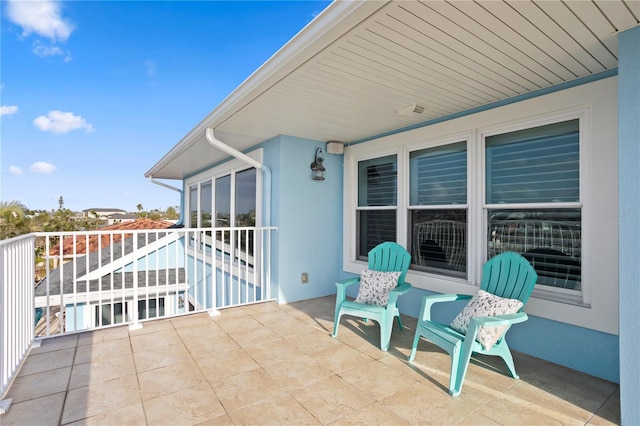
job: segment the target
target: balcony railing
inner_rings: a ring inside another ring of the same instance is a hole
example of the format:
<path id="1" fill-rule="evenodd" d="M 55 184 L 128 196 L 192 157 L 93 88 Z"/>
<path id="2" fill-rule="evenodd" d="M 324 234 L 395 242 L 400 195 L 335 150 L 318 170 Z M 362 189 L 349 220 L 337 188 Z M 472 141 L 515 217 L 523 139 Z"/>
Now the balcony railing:
<path id="1" fill-rule="evenodd" d="M 271 240 L 274 227 L 244 227 L 240 228 L 214 228 L 36 233 L 0 242 L 0 264 L 2 271 L 0 286 L 2 309 L 0 320 L 2 335 L 0 339 L 2 394 L 33 343 L 39 338 L 125 324 L 137 328 L 146 320 L 205 311 L 214 314 L 220 308 L 243 305 L 271 299 Z"/>

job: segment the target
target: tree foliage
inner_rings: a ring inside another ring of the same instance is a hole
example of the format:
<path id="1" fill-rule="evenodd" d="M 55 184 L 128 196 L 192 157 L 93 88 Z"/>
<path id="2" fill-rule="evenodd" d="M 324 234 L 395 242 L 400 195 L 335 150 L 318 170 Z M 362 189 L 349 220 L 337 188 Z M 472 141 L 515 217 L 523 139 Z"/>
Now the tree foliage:
<path id="1" fill-rule="evenodd" d="M 87 216 L 82 216 L 64 207 L 64 201 L 62 195 L 58 201 L 59 206 L 57 210 L 30 210 L 19 201 L 15 200 L 7 202 L 0 201 L 0 240 L 11 238 L 33 232 L 65 232 L 95 230 L 105 225 L 107 222 L 105 217 L 92 210 Z M 142 205 L 137 204 L 137 216 L 158 220 L 176 220 L 180 218 L 178 206 L 172 206 L 163 211 L 155 209 L 145 212 Z"/>
<path id="2" fill-rule="evenodd" d="M 30 223 L 30 218 L 25 213 L 26 207 L 16 200 L 6 202 L 0 202 L 0 239 L 6 239 L 11 238 L 31 232 Z"/>

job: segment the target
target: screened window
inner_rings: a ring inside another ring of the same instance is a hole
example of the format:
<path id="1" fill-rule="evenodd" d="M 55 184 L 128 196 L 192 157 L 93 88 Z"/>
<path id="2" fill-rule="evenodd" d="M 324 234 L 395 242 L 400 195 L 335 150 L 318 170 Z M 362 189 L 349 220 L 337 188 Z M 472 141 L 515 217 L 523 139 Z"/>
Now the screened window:
<path id="1" fill-rule="evenodd" d="M 357 209 L 358 245 L 357 251 L 359 259 L 366 258 L 370 250 L 381 242 L 390 241 L 396 241 L 397 205 L 397 159 L 395 155 L 378 158 L 358 162 L 358 205 Z"/>
<path id="2" fill-rule="evenodd" d="M 565 122 L 493 136 L 486 138 L 486 184 L 487 204 L 500 204 L 559 202 L 579 202 L 579 124 L 577 119 Z"/>
<path id="3" fill-rule="evenodd" d="M 212 217 L 212 182 L 209 180 L 202 184 L 200 190 L 200 227 L 206 228 L 211 227 Z"/>
<path id="4" fill-rule="evenodd" d="M 104 304 L 95 306 L 95 325 L 96 327 L 122 323 L 128 321 L 127 303 L 118 302 L 111 304 Z"/>
<path id="5" fill-rule="evenodd" d="M 189 189 L 189 213 L 190 223 L 191 227 L 198 227 L 198 189 L 197 185 L 192 185 Z"/>
<path id="6" fill-rule="evenodd" d="M 231 221 L 231 175 L 227 175 L 215 180 L 215 200 L 216 222 L 216 227 L 228 227 L 232 226 Z"/>
<path id="7" fill-rule="evenodd" d="M 466 276 L 467 268 L 467 156 L 466 141 L 411 152 L 409 156 L 409 168 L 410 180 L 409 184 L 410 204 L 408 211 L 408 240 L 414 269 L 440 273 L 456 276 Z"/>
<path id="8" fill-rule="evenodd" d="M 255 168 L 248 168 L 237 172 L 233 171 L 220 177 L 203 180 L 189 186 L 188 207 L 190 223 L 191 227 L 209 228 L 214 227 L 218 228 L 235 227 L 252 227 L 256 225 L 256 194 L 257 176 Z"/>
<path id="9" fill-rule="evenodd" d="M 144 300 L 138 300 L 138 319 L 141 320 L 152 318 L 161 317 L 165 316 L 165 298 L 161 297 L 156 299 L 155 298 Z"/>
<path id="10" fill-rule="evenodd" d="M 488 233 L 487 251 L 490 258 L 505 251 L 516 251 L 531 261 L 539 276 L 537 284 L 574 290 L 581 290 L 581 222 L 579 166 L 579 122 L 578 119 L 494 136 L 486 137 L 486 194 Z"/>
<path id="11" fill-rule="evenodd" d="M 235 198 L 235 226 L 242 227 L 251 227 L 255 226 L 256 203 L 256 169 L 252 168 L 236 173 Z"/>

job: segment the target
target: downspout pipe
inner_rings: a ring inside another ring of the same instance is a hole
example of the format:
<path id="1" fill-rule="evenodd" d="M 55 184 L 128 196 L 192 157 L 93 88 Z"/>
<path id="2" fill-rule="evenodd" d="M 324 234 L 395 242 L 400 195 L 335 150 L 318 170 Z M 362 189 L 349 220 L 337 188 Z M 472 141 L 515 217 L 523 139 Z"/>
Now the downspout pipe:
<path id="1" fill-rule="evenodd" d="M 215 129 L 211 128 L 206 128 L 205 133 L 206 138 L 210 145 L 256 168 L 261 170 L 264 178 L 265 197 L 264 204 L 265 211 L 264 214 L 265 222 L 264 226 L 271 226 L 271 222 L 270 218 L 271 214 L 271 171 L 267 166 L 219 140 L 215 136 Z"/>
<path id="2" fill-rule="evenodd" d="M 157 180 L 151 176 L 148 179 L 153 183 L 166 188 L 169 189 L 176 191 L 180 193 L 181 202 L 180 205 L 183 206 L 184 191 L 183 190 L 165 183 Z M 180 218 L 177 224 L 175 225 L 183 225 L 184 216 L 184 212 L 182 210 L 180 213 Z"/>

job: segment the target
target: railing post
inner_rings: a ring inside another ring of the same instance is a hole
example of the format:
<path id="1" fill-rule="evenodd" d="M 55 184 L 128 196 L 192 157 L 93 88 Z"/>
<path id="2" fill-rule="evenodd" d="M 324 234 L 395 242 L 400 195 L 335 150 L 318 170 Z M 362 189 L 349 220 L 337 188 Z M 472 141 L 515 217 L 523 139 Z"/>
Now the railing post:
<path id="1" fill-rule="evenodd" d="M 143 325 L 139 323 L 138 306 L 139 295 L 138 274 L 138 263 L 137 256 L 134 255 L 132 267 L 133 271 L 132 275 L 133 295 L 132 308 L 133 322 L 129 325 L 129 329 L 132 330 L 141 329 Z M 139 234 L 133 231 L 132 240 L 132 249 L 134 254 L 137 253 L 138 247 L 138 240 Z M 126 301 L 123 301 L 123 313 L 126 322 Z M 126 285 L 126 273 L 123 271 L 123 289 Z"/>

